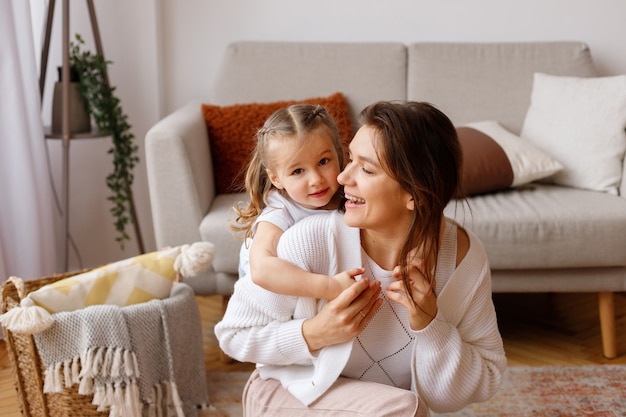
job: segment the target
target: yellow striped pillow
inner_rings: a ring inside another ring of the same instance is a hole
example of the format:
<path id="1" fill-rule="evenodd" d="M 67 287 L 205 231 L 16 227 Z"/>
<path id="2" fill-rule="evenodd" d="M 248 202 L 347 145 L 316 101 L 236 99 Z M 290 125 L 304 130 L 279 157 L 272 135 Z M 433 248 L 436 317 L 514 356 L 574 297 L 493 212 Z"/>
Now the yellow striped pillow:
<path id="1" fill-rule="evenodd" d="M 18 308 L 11 309 L 0 317 L 0 322 L 11 331 L 22 333 L 37 333 L 50 326 L 54 320 L 51 314 L 66 311 L 71 311 L 98 304 L 109 304 L 124 306 L 148 301 L 154 299 L 161 299 L 169 296 L 172 285 L 183 277 L 193 276 L 210 266 L 213 259 L 213 245 L 208 242 L 197 242 L 192 245 L 185 245 L 140 255 L 103 266 L 44 286 L 23 298 Z"/>

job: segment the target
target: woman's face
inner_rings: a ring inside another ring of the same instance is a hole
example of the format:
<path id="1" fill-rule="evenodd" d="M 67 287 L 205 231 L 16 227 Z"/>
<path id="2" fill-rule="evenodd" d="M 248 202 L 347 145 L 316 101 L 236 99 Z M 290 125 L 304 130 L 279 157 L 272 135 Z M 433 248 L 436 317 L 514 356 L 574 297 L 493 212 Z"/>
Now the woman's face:
<path id="1" fill-rule="evenodd" d="M 394 233 L 399 230 L 405 235 L 412 220 L 413 202 L 411 195 L 401 188 L 400 184 L 386 173 L 381 164 L 375 148 L 379 139 L 377 131 L 370 126 L 364 125 L 357 132 L 349 147 L 349 162 L 344 171 L 339 174 L 338 179 L 339 183 L 343 185 L 346 200 L 344 220 L 349 226 L 389 233 Z"/>

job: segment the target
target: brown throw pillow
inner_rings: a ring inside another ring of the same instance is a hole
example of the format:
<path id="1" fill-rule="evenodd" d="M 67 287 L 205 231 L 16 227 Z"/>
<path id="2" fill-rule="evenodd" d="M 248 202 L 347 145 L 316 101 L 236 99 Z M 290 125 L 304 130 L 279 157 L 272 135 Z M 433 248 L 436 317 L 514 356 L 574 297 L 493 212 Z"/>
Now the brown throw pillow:
<path id="1" fill-rule="evenodd" d="M 269 103 L 252 103 L 221 106 L 202 104 L 202 111 L 207 125 L 217 190 L 220 194 L 240 191 L 243 185 L 245 167 L 254 148 L 256 141 L 256 131 L 274 111 L 292 104 L 306 103 L 324 105 L 335 120 L 343 143 L 347 144 L 353 138 L 353 127 L 349 114 L 348 102 L 342 93 L 336 93 L 326 97 L 311 98 L 303 100 L 281 101 Z"/>
<path id="2" fill-rule="evenodd" d="M 510 161 L 502 147 L 489 136 L 478 130 L 468 127 L 457 127 L 457 133 L 463 154 L 463 164 L 461 184 L 462 193 L 456 197 L 468 196 L 501 190 L 511 186 L 514 179 L 514 173 Z"/>

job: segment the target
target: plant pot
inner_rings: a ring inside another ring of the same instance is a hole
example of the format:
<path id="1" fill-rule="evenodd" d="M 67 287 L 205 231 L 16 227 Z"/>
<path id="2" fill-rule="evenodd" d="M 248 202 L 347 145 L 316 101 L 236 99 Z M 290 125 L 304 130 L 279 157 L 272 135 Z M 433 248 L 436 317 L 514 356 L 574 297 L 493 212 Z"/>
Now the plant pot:
<path id="1" fill-rule="evenodd" d="M 91 122 L 85 101 L 82 96 L 79 89 L 80 83 L 74 79 L 78 76 L 75 73 L 70 76 L 70 89 L 69 87 L 70 101 L 69 117 L 70 125 L 70 133 L 83 133 L 91 131 Z M 62 84 L 61 69 L 59 66 L 59 79 L 54 86 L 52 108 L 52 124 L 51 129 L 53 133 L 62 133 L 63 108 L 62 99 L 63 95 L 62 90 Z"/>

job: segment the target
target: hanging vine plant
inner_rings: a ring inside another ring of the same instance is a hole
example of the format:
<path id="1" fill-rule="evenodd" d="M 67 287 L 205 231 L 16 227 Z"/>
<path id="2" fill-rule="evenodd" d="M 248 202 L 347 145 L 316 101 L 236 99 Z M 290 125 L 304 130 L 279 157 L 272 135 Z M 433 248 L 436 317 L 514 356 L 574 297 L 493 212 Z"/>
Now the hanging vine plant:
<path id="1" fill-rule="evenodd" d="M 119 100 L 115 94 L 115 87 L 110 86 L 105 74 L 110 61 L 105 61 L 102 55 L 81 49 L 85 42 L 80 35 L 76 33 L 76 43 L 71 42 L 70 61 L 70 66 L 77 71 L 79 78 L 81 95 L 84 97 L 88 111 L 92 117 L 99 131 L 112 137 L 112 147 L 107 152 L 113 156 L 114 171 L 106 177 L 106 183 L 112 194 L 106 199 L 112 203 L 110 211 L 114 218 L 114 225 L 118 234 L 116 240 L 124 250 L 124 242 L 130 240 L 127 229 L 130 224 L 136 224 L 136 216 L 132 191 L 132 185 L 134 180 L 133 169 L 139 161 L 137 154 L 138 148 L 134 143 L 134 138 L 127 116 L 123 111 Z"/>

